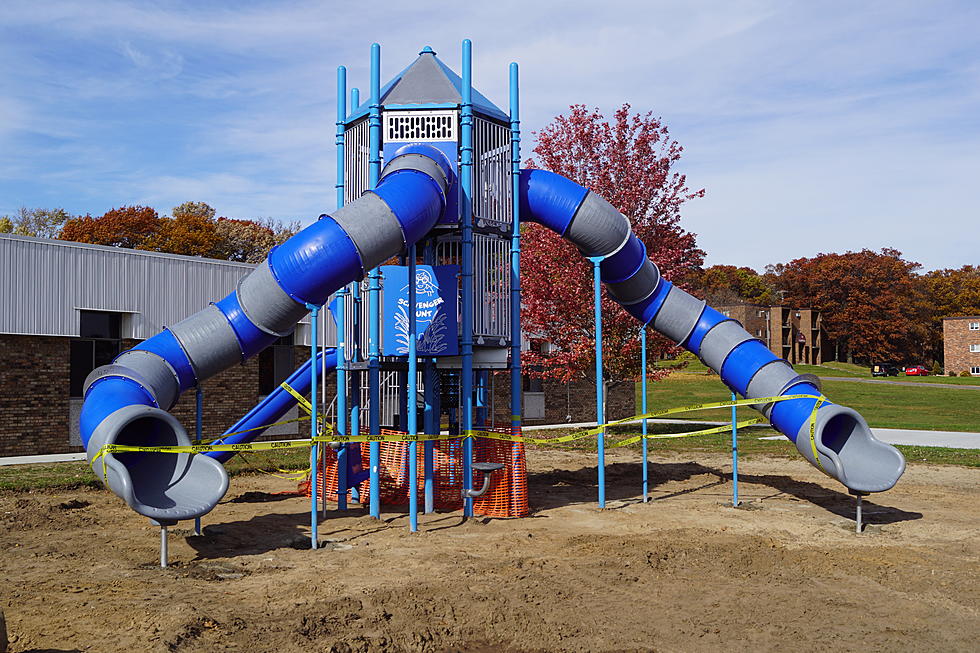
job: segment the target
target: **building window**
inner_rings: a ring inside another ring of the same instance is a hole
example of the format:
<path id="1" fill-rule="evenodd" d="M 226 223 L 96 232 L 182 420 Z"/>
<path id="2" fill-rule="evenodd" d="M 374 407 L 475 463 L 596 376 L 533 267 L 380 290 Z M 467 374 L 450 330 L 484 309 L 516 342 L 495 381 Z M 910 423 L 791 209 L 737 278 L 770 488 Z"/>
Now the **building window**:
<path id="1" fill-rule="evenodd" d="M 82 397 L 85 378 L 96 368 L 108 364 L 121 352 L 121 317 L 120 313 L 82 310 L 80 314 L 80 337 L 70 340 L 70 397 Z"/>
<path id="2" fill-rule="evenodd" d="M 295 369 L 293 333 L 280 338 L 274 343 L 259 354 L 259 395 L 268 395 L 292 374 Z"/>
<path id="3" fill-rule="evenodd" d="M 969 347 L 970 352 L 973 353 L 980 353 L 980 344 L 971 344 Z"/>
<path id="4" fill-rule="evenodd" d="M 980 375 L 980 366 L 973 366 L 970 371 L 972 375 Z"/>
<path id="5" fill-rule="evenodd" d="M 757 313 L 757 317 L 763 318 L 767 317 L 767 315 L 766 311 L 762 310 L 759 310 Z"/>
<path id="6" fill-rule="evenodd" d="M 969 325 L 969 330 L 976 331 L 980 331 L 980 322 L 970 322 Z"/>

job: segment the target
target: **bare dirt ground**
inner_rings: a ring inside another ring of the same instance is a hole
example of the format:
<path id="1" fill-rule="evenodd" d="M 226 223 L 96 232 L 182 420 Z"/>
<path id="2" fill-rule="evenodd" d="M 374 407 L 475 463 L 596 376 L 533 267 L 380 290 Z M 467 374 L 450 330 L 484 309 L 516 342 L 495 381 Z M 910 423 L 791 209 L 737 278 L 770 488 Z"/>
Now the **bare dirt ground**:
<path id="1" fill-rule="evenodd" d="M 740 465 L 743 509 L 730 508 L 729 462 L 716 455 L 660 460 L 652 466 L 653 502 L 638 503 L 639 466 L 628 452 L 613 452 L 608 474 L 609 510 L 596 509 L 594 456 L 573 452 L 531 451 L 529 457 L 532 518 L 464 521 L 459 512 L 424 516 L 420 535 L 408 534 L 405 513 L 390 511 L 380 523 L 358 511 L 330 512 L 321 525 L 324 549 L 308 550 L 309 500 L 272 494 L 289 488 L 288 482 L 266 476 L 236 477 L 226 499 L 206 520 L 205 536 L 193 537 L 188 529 L 171 528 L 171 569 L 158 569 L 157 531 L 107 492 L 89 490 L 0 494 L 0 605 L 6 613 L 12 651 L 364 651 L 368 650 L 475 651 L 706 651 L 727 649 L 771 651 L 977 651 L 980 622 L 980 469 L 913 465 L 895 489 L 865 502 L 870 527 L 862 535 L 853 534 L 853 498 L 801 461 L 756 457 Z"/>

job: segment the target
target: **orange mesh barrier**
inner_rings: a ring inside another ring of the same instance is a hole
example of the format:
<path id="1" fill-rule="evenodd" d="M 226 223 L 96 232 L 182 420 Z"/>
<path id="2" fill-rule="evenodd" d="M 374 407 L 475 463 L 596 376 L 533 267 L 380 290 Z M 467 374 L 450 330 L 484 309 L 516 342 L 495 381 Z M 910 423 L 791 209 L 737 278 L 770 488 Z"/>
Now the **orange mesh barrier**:
<path id="1" fill-rule="evenodd" d="M 478 462 L 499 462 L 506 466 L 494 474 L 487 494 L 474 500 L 474 514 L 495 517 L 517 517 L 529 514 L 527 495 L 526 464 L 523 443 L 518 443 L 476 438 L 474 445 L 474 460 Z M 433 460 L 434 508 L 441 510 L 457 510 L 462 508 L 462 440 L 446 440 L 434 442 Z M 407 505 L 409 500 L 408 464 L 409 442 L 380 442 L 380 502 L 385 505 Z M 328 447 L 321 447 L 321 455 L 326 465 L 325 473 L 318 474 L 317 485 L 319 496 L 326 489 L 328 501 L 337 501 L 337 454 Z M 417 449 L 417 474 L 419 503 L 424 502 L 424 446 L 420 443 Z M 369 482 L 365 480 L 358 487 L 360 504 L 369 503 L 370 493 Z M 362 442 L 361 452 L 363 468 L 369 469 L 369 446 Z M 482 473 L 474 472 L 474 487 L 482 486 Z M 309 497 L 308 481 L 299 487 Z M 382 435 L 399 433 L 382 429 Z"/>

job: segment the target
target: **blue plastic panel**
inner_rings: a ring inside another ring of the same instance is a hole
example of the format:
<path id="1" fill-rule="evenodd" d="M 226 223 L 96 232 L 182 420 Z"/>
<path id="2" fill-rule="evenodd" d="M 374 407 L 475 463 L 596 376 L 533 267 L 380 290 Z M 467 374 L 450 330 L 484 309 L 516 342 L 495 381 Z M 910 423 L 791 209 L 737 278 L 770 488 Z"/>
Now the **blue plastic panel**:
<path id="1" fill-rule="evenodd" d="M 816 400 L 812 399 L 800 399 L 779 402 L 774 405 L 770 417 L 770 421 L 776 429 L 795 442 L 799 429 L 811 416 Z M 820 391 L 810 383 L 802 383 L 788 388 L 782 395 L 795 394 L 810 394 L 820 396 Z"/>
<path id="2" fill-rule="evenodd" d="M 778 358 L 763 344 L 756 340 L 750 340 L 742 343 L 729 353 L 724 362 L 720 371 L 722 379 L 730 388 L 744 396 L 749 382 L 754 374 L 764 365 Z"/>
<path id="3" fill-rule="evenodd" d="M 179 379 L 180 393 L 196 385 L 196 377 L 190 362 L 179 343 L 170 331 L 166 329 L 134 347 L 133 349 L 150 351 L 164 358 L 175 370 Z"/>
<path id="4" fill-rule="evenodd" d="M 345 231 L 329 216 L 324 216 L 270 252 L 269 260 L 273 273 L 283 290 L 298 302 L 321 305 L 331 293 L 351 282 L 363 277 L 362 264 L 357 249 Z"/>
<path id="5" fill-rule="evenodd" d="M 402 169 L 384 177 L 383 182 L 373 192 L 385 202 L 395 215 L 401 226 L 406 242 L 410 244 L 417 242 L 430 230 L 442 213 L 444 206 L 442 191 L 438 183 L 426 174 L 408 169 Z"/>
<path id="6" fill-rule="evenodd" d="M 673 284 L 666 280 L 661 278 L 656 290 L 647 298 L 636 303 L 625 306 L 623 307 L 643 325 L 649 324 L 654 318 L 662 306 Z"/>
<path id="7" fill-rule="evenodd" d="M 543 225 L 563 236 L 567 230 L 579 207 L 589 191 L 576 183 L 560 175 L 545 170 L 524 169 L 520 170 L 520 221 L 532 221 Z"/>
<path id="8" fill-rule="evenodd" d="M 453 173 L 449 175 L 450 185 L 446 195 L 446 205 L 439 220 L 439 224 L 458 224 L 460 219 L 459 203 L 458 160 L 458 144 L 454 141 L 451 142 L 427 142 L 423 144 L 387 143 L 383 146 L 383 161 L 390 161 L 399 154 L 406 153 L 410 151 L 425 155 L 433 159 L 431 150 L 427 152 L 424 148 L 434 148 L 443 154 L 446 158 L 446 162 Z"/>
<path id="9" fill-rule="evenodd" d="M 237 297 L 238 292 L 234 291 L 215 304 L 226 318 L 234 331 L 244 358 L 249 358 L 266 348 L 276 340 L 276 336 L 265 332 L 259 329 L 247 317 L 241 307 Z"/>
<path id="10" fill-rule="evenodd" d="M 705 306 L 699 319 L 692 332 L 683 346 L 696 355 L 700 355 L 700 348 L 705 336 L 711 328 L 724 321 L 730 319 L 709 306 Z"/>
<path id="11" fill-rule="evenodd" d="M 632 232 L 627 241 L 620 250 L 602 260 L 600 264 L 601 280 L 605 283 L 616 283 L 628 279 L 638 271 L 646 257 L 646 247 Z"/>
<path id="12" fill-rule="evenodd" d="M 108 416 L 120 408 L 131 405 L 144 405 L 158 407 L 150 393 L 133 380 L 126 378 L 109 376 L 100 379 L 92 384 L 89 388 L 82 407 L 80 418 L 80 435 L 83 445 L 87 447 L 92 434 L 97 426 Z"/>

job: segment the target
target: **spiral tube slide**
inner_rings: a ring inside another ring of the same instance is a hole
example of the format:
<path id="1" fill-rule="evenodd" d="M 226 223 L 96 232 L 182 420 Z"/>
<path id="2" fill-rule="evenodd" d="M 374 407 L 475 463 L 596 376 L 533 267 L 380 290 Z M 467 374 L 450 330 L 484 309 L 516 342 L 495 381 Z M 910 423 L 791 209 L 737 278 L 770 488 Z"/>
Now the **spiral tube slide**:
<path id="1" fill-rule="evenodd" d="M 312 224 L 270 252 L 267 259 L 241 280 L 235 292 L 118 356 L 111 365 L 98 368 L 86 379 L 80 429 L 90 462 L 100 476 L 105 469 L 105 484 L 136 511 L 164 525 L 210 512 L 227 490 L 228 477 L 220 462 L 212 457 L 187 454 L 116 453 L 95 458 L 104 445 L 166 446 L 191 444 L 186 431 L 169 412 L 181 393 L 234 364 L 241 363 L 292 330 L 311 307 L 322 305 L 329 295 L 419 240 L 434 226 L 444 210 L 454 171 L 442 153 L 429 145 L 407 145 L 388 163 L 375 190 Z"/>
<path id="2" fill-rule="evenodd" d="M 647 257 L 644 244 L 632 233 L 628 219 L 600 197 L 560 175 L 541 170 L 522 170 L 520 181 L 521 218 L 548 227 L 577 246 L 585 257 L 603 257 L 599 269 L 608 293 L 635 318 L 685 347 L 716 372 L 730 389 L 748 399 L 797 394 L 821 395 L 816 376 L 797 374 L 790 364 L 771 353 L 764 342 L 748 334 L 739 322 L 725 316 L 661 277 L 658 269 Z M 825 401 L 817 408 L 812 441 L 810 434 L 810 421 L 817 399 L 795 399 L 752 406 L 768 419 L 774 428 L 795 443 L 799 452 L 812 464 L 856 493 L 880 492 L 893 487 L 905 470 L 905 459 L 897 449 L 876 439 L 862 416 L 854 410 Z"/>

